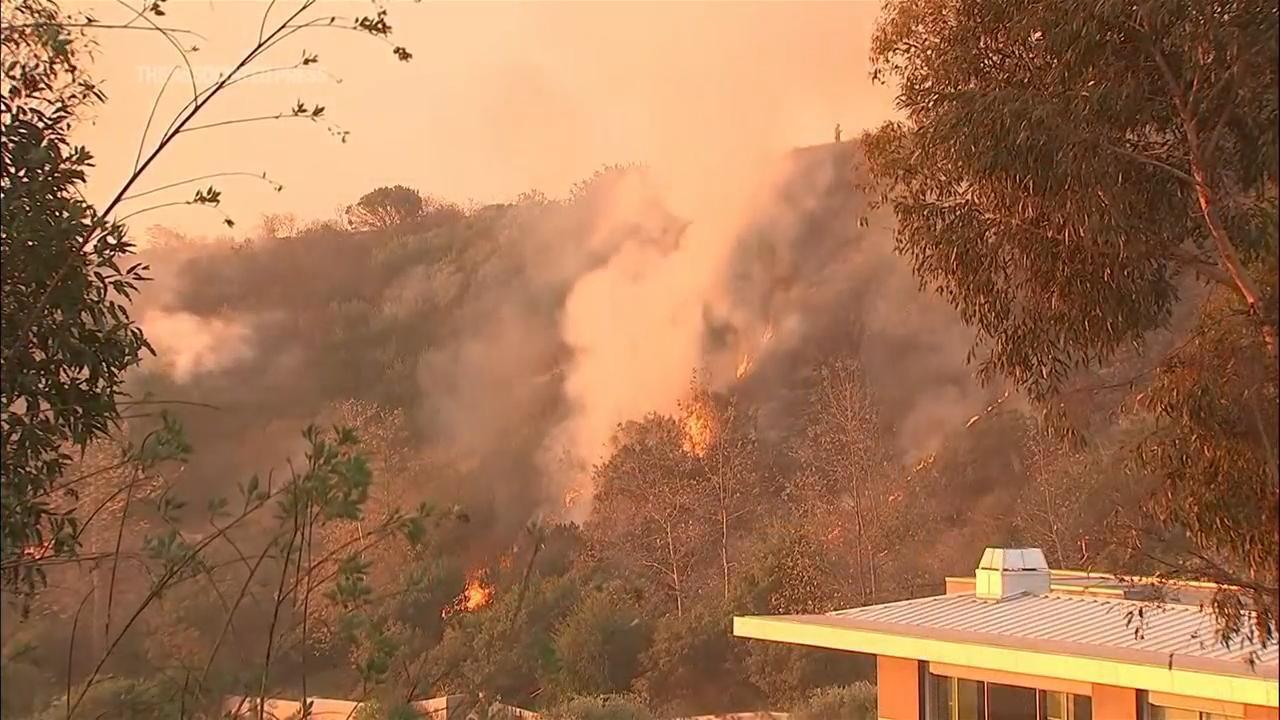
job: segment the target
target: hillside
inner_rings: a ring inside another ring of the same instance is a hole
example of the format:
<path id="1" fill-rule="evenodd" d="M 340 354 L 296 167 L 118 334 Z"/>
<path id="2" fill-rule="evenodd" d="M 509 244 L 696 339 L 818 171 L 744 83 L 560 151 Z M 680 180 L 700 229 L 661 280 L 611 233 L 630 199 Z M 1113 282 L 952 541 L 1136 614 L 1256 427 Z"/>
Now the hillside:
<path id="1" fill-rule="evenodd" d="M 199 240 L 159 230 L 143 256 L 159 280 L 142 294 L 136 314 L 158 352 L 131 381 L 131 393 L 210 406 L 172 406 L 196 452 L 183 468 L 164 471 L 171 492 L 200 509 L 252 476 L 279 477 L 305 461 L 299 429 L 313 420 L 353 426 L 371 462 L 370 513 L 427 504 L 458 507 L 466 521 L 438 524 L 421 547 L 388 540 L 364 551 L 377 600 L 363 610 L 378 622 L 351 635 L 336 598 L 339 566 L 314 591 L 305 640 L 310 692 L 352 698 L 359 680 L 340 658 L 382 649 L 409 664 L 387 675 L 387 684 L 424 695 L 479 691 L 534 710 L 581 693 L 639 691 L 666 713 L 698 713 L 790 707 L 812 688 L 867 676 L 859 660 L 732 642 L 726 628 L 733 611 L 818 611 L 910 596 L 939 587 L 944 575 L 967 570 L 984 545 L 1024 540 L 1045 544 L 1056 566 L 1092 563 L 1105 518 L 1081 510 L 1112 490 L 1042 438 L 1003 387 L 979 388 L 964 361 L 973 337 L 944 304 L 920 288 L 892 247 L 891 227 L 867 209 L 853 182 L 855 143 L 801 148 L 780 159 L 743 218 L 677 218 L 644 168 L 605 168 L 560 201 L 535 195 L 467 211 L 430 198 L 418 216 L 383 228 L 351 229 L 331 221 L 290 228 L 277 220 L 249 241 Z M 218 634 L 217 608 L 194 586 L 176 595 L 189 610 L 157 619 L 154 631 L 202 644 Z M 142 643 L 117 666 L 125 674 L 172 660 L 184 650 Z M 335 552 L 366 529 L 336 520 L 312 541 Z M 204 537 L 210 518 L 197 510 L 180 516 L 184 537 Z M 261 623 L 268 608 L 259 600 L 238 610 L 243 623 Z M 286 661 L 276 672 L 283 689 L 300 680 L 302 668 Z M 57 625 L 27 628 L 37 642 L 56 647 Z M 238 529 L 236 545 L 254 544 L 270 525 Z M 125 546 L 144 544 L 146 520 L 123 534 Z M 1044 512 L 1070 518 L 1048 530 L 1037 520 Z M 729 235 L 708 234 L 705 227 L 738 227 Z"/>

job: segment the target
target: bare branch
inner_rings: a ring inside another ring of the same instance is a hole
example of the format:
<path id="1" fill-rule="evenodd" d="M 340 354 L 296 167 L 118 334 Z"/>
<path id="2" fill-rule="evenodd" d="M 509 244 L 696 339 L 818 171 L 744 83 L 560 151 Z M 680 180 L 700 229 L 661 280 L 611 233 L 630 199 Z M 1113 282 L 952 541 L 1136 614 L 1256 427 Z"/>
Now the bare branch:
<path id="1" fill-rule="evenodd" d="M 197 94 L 197 85 L 193 69 L 186 51 L 174 38 L 171 33 L 165 31 L 143 12 L 135 9 L 123 0 L 116 0 L 117 3 L 135 13 L 135 17 L 147 23 L 164 37 L 178 53 L 186 67 L 189 75 L 193 97 Z M 148 129 L 151 123 L 149 118 L 147 125 Z M 135 171 L 138 166 L 135 161 Z M 144 130 L 144 140 L 146 133 Z"/>
<path id="2" fill-rule="evenodd" d="M 1139 162 L 1153 166 L 1164 170 L 1172 174 L 1179 179 L 1194 186 L 1195 182 L 1194 178 L 1189 174 L 1178 169 L 1164 162 L 1148 156 L 1138 153 L 1104 142 L 1100 142 L 1101 146 L 1111 151 Z"/>
<path id="3" fill-rule="evenodd" d="M 230 216 L 224 211 L 210 204 L 193 200 L 188 200 L 184 201 L 172 201 L 151 206 L 126 214 L 119 219 L 119 223 L 131 217 L 170 207 L 183 206 L 195 206 L 207 208 L 216 212 L 223 216 L 225 221 L 230 221 Z"/>
<path id="4" fill-rule="evenodd" d="M 226 177 L 247 177 L 268 182 L 276 190 L 282 189 L 283 186 L 267 177 L 265 172 L 260 174 L 244 171 L 227 171 L 207 174 L 178 181 L 136 193 L 125 198 L 124 201 L 135 199 L 176 187 L 215 178 Z"/>
<path id="5" fill-rule="evenodd" d="M 276 113 L 278 114 L 233 119 L 186 127 L 181 132 L 186 133 L 226 126 L 273 120 L 290 119 L 294 118 L 316 120 L 318 119 L 308 114 L 290 113 Z"/>
<path id="6" fill-rule="evenodd" d="M 140 27 L 129 24 L 110 24 L 94 22 L 62 23 L 52 23 L 42 22 L 40 23 L 22 23 L 10 24 L 5 27 L 12 28 L 38 28 L 49 27 L 118 30 L 136 30 L 150 32 L 163 32 L 182 35 L 190 35 L 204 40 L 208 40 L 204 36 L 197 32 L 188 29 L 171 27 Z"/>
<path id="7" fill-rule="evenodd" d="M 274 7 L 276 0 L 270 0 L 262 15 L 258 37 L 258 42 L 261 43 L 264 35 L 267 21 L 271 12 Z"/>

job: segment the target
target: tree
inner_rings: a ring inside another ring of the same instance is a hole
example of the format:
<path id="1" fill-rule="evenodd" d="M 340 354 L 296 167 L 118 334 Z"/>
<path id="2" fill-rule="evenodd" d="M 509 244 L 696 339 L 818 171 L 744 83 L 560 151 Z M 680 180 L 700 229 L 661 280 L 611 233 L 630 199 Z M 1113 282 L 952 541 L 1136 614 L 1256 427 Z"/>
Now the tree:
<path id="1" fill-rule="evenodd" d="M 593 695 L 623 692 L 629 689 L 639 669 L 639 658 L 649 643 L 648 630 L 637 610 L 627 599 L 608 592 L 597 592 L 583 598 L 556 631 L 554 643 L 559 667 L 557 684 L 570 695 Z"/>
<path id="2" fill-rule="evenodd" d="M 732 607 L 717 595 L 709 594 L 705 601 L 692 606 L 682 615 L 667 615 L 656 622 L 652 643 L 642 658 L 642 674 L 635 682 L 636 687 L 665 717 L 680 717 L 700 712 L 734 710 L 734 704 L 754 698 L 754 690 L 746 682 L 739 654 L 740 642 L 732 636 Z"/>
<path id="3" fill-rule="evenodd" d="M 734 560 L 759 507 L 756 501 L 761 491 L 761 469 L 754 413 L 740 406 L 734 398 L 716 396 L 695 378 L 690 399 L 682 404 L 682 414 L 688 418 L 699 414 L 714 427 L 707 430 L 708 441 L 697 458 L 700 468 L 698 483 L 706 489 L 707 502 L 698 504 L 719 551 L 719 560 L 724 599 L 730 598 Z"/>
<path id="4" fill-rule="evenodd" d="M 1267 223 L 1276 213 L 1277 144 L 1275 99 L 1277 15 L 1268 3 L 1183 2 L 1095 3 L 1085 12 L 1072 3 L 949 3 L 924 7 L 898 2 L 889 5 L 874 38 L 872 58 L 876 74 L 895 78 L 907 120 L 886 125 L 866 138 L 869 166 L 898 217 L 897 248 L 910 257 L 917 274 L 940 290 L 990 346 L 982 370 L 1006 374 L 1039 399 L 1054 390 L 1071 370 L 1105 360 L 1165 322 L 1177 298 L 1173 279 L 1196 272 L 1227 289 L 1256 320 L 1260 339 L 1275 357 L 1275 291 L 1259 289 L 1260 261 L 1276 251 Z"/>
<path id="5" fill-rule="evenodd" d="M 129 315 L 127 301 L 145 277 L 145 268 L 136 264 L 121 268 L 133 248 L 122 225 L 103 219 L 79 192 L 92 157 L 86 149 L 72 146 L 68 136 L 77 118 L 104 97 L 81 69 L 84 36 L 62 25 L 55 5 L 35 0 L 5 5 L 3 39 L 5 60 L 0 110 L 0 193 L 0 252 L 4 259 L 0 320 L 4 371 L 0 376 L 0 407 L 3 442 L 0 465 L 4 491 L 0 507 L 0 557 L 4 562 L 3 583 L 7 591 L 34 591 L 42 579 L 39 567 L 19 562 L 25 549 L 49 545 L 56 555 L 73 549 L 77 530 L 70 517 L 49 508 L 54 485 L 73 461 L 71 450 L 109 434 L 120 415 L 117 399 L 126 373 L 150 348 Z"/>
<path id="6" fill-rule="evenodd" d="M 1139 374 L 1138 409 L 1154 416 L 1158 428 L 1140 448 L 1141 467 L 1164 481 L 1153 507 L 1173 533 L 1189 528 L 1202 556 L 1213 556 L 1214 576 L 1249 588 L 1254 618 L 1229 611 L 1240 604 L 1235 591 L 1220 593 L 1226 635 L 1253 621 L 1264 642 L 1273 635 L 1278 590 L 1274 562 L 1277 546 L 1277 505 L 1276 368 L 1277 68 L 1277 9 L 1267 2 L 1195 2 L 1009 3 L 983 1 L 921 5 L 899 1 L 888 5 L 872 44 L 874 74 L 895 80 L 906 119 L 888 124 L 865 138 L 867 160 L 882 200 L 891 204 L 898 221 L 897 244 L 923 281 L 935 287 L 977 331 L 983 377 L 1007 376 L 1050 412 L 1059 409 L 1060 394 L 1078 372 L 1112 362 L 1123 348 L 1141 345 L 1152 331 L 1165 328 L 1179 303 L 1195 302 L 1200 325 L 1183 343 Z M 1208 568 L 1185 558 L 1172 560 L 1185 573 Z M 1207 293 L 1180 292 L 1195 282 L 1209 285 Z"/>
<path id="7" fill-rule="evenodd" d="M 859 364 L 848 357 L 837 356 L 821 362 L 814 372 L 802 433 L 790 450 L 797 463 L 799 476 L 790 489 L 796 503 L 804 508 L 809 529 L 822 532 L 821 545 L 851 554 L 860 604 L 873 601 L 883 590 L 882 570 L 886 555 L 897 547 L 892 534 L 894 515 L 902 504 L 903 489 L 892 487 L 899 474 L 876 407 Z"/>
<path id="8" fill-rule="evenodd" d="M 290 213 L 270 213 L 262 215 L 260 233 L 263 238 L 275 239 L 296 236 L 301 228 L 297 217 Z"/>
<path id="9" fill-rule="evenodd" d="M 147 272 L 141 263 L 121 267 L 132 250 L 123 221 L 158 207 L 187 205 L 216 210 L 222 193 L 214 186 L 199 188 L 189 199 L 162 202 L 124 213 L 131 203 L 211 178 L 246 175 L 271 183 L 264 175 L 223 171 L 143 190 L 136 185 L 177 136 L 244 122 L 289 119 L 322 122 L 325 107 L 298 102 L 291 109 L 274 114 L 199 124 L 194 122 L 213 100 L 246 77 L 318 63 L 318 56 L 305 52 L 295 66 L 249 70 L 263 54 L 298 32 L 315 27 L 340 27 L 386 40 L 391 30 L 384 11 L 356 18 L 308 15 L 318 0 L 308 0 L 269 23 L 273 3 L 265 11 L 257 41 L 232 68 L 207 87 L 199 88 L 187 55 L 198 48 L 179 41 L 191 31 L 160 26 L 153 18 L 164 17 L 163 0 L 148 3 L 124 24 L 103 23 L 85 14 L 66 15 L 50 0 L 20 0 L 4 6 L 2 41 L 5 58 L 0 105 L 0 192 L 3 196 L 0 248 L 4 258 L 0 362 L 5 368 L 0 385 L 0 432 L 3 436 L 0 553 L 4 591 L 31 594 L 42 584 L 41 568 L 23 560 L 33 547 L 62 556 L 75 552 L 79 532 L 67 515 L 51 511 L 47 500 L 55 492 L 75 494 L 75 486 L 64 475 L 74 451 L 112 434 L 121 416 L 123 378 L 150 348 L 128 312 L 128 303 Z M 128 29 L 160 33 L 183 58 L 192 96 L 149 148 L 150 122 L 144 130 L 135 167 L 102 209 L 89 206 L 80 190 L 92 155 L 68 141 L 72 124 L 106 97 L 82 68 L 88 32 Z M 399 46 L 392 48 L 399 60 L 409 60 L 410 52 Z"/>
<path id="10" fill-rule="evenodd" d="M 596 494 L 588 530 L 593 544 L 603 555 L 650 577 L 665 589 L 677 614 L 682 614 L 696 589 L 688 579 L 703 552 L 702 534 L 705 527 L 698 517 L 703 489 L 697 482 L 698 466 L 695 458 L 686 448 L 688 438 L 684 428 L 671 417 L 652 414 L 641 421 L 626 422 L 617 432 L 613 454 L 593 472 Z"/>
<path id="11" fill-rule="evenodd" d="M 1158 529 L 1145 504 L 1155 487 L 1150 472 L 1126 473 L 1125 464 L 1130 461 L 1134 447 L 1153 431 L 1155 423 L 1148 417 L 1114 427 L 1104 442 L 1096 442 L 1081 448 L 1041 428 L 1031 428 L 1024 443 L 1025 483 L 1010 514 L 1019 544 L 1042 548 L 1052 568 L 1111 569 L 1131 567 L 1134 562 L 1125 538 L 1134 532 L 1143 533 Z"/>
<path id="12" fill-rule="evenodd" d="M 346 209 L 346 218 L 349 225 L 358 230 L 386 230 L 419 218 L 428 206 L 421 194 L 416 190 L 401 185 L 379 187 L 365 194 L 357 202 Z"/>
<path id="13" fill-rule="evenodd" d="M 784 517 L 764 524 L 748 554 L 735 589 L 732 614 L 819 614 L 848 607 L 857 601 L 864 584 L 853 576 L 852 564 L 841 560 L 849 552 L 846 546 L 835 546 L 826 540 L 829 524 L 809 522 L 810 512 L 801 509 L 795 517 Z M 773 643 L 737 641 L 741 668 L 737 673 L 746 677 L 773 707 L 787 707 L 816 687 L 850 680 L 866 669 L 864 656 Z"/>
<path id="14" fill-rule="evenodd" d="M 314 538 L 317 556 L 334 549 L 361 544 L 366 527 L 374 526 L 408 506 L 420 501 L 421 496 L 415 497 L 413 483 L 421 478 L 422 467 L 410 450 L 410 440 L 403 413 L 368 402 L 350 400 L 335 405 L 330 411 L 336 425 L 351 428 L 361 438 L 361 454 L 369 463 L 373 479 L 361 515 L 355 518 L 339 518 L 317 529 Z M 399 587 L 419 578 L 405 569 L 419 559 L 407 538 L 389 538 L 362 551 L 361 559 L 370 565 L 369 580 L 376 587 L 408 593 L 409 587 Z M 322 646 L 338 626 L 344 610 L 335 598 L 327 597 L 330 583 L 316 588 L 309 609 L 309 620 L 315 624 L 309 641 Z M 341 554 L 316 566 L 319 571 L 337 568 Z M 423 628 L 431 628 L 431 619 L 417 624 Z"/>
<path id="15" fill-rule="evenodd" d="M 1224 639 L 1242 631 L 1264 645 L 1274 640 L 1280 609 L 1280 516 L 1280 467 L 1276 454 L 1280 407 L 1275 363 L 1254 340 L 1254 324 L 1231 307 L 1226 298 L 1218 296 L 1206 303 L 1199 323 L 1188 340 L 1155 371 L 1139 402 L 1154 418 L 1153 427 L 1138 445 L 1131 466 L 1135 472 L 1153 474 L 1163 482 L 1148 505 L 1151 515 L 1170 531 L 1143 544 L 1154 546 L 1185 534 L 1194 544 L 1187 552 L 1171 556 L 1155 547 L 1138 547 L 1140 554 L 1156 562 L 1167 575 L 1192 579 L 1209 579 L 1241 590 L 1216 593 L 1212 604 Z"/>

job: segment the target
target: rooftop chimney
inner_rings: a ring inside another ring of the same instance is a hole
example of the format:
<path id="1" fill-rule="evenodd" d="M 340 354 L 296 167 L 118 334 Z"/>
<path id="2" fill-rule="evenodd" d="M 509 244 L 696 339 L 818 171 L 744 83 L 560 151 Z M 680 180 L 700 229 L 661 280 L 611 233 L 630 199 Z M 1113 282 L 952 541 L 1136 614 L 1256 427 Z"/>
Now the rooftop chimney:
<path id="1" fill-rule="evenodd" d="M 1050 591 L 1050 573 L 1043 552 L 1037 548 L 989 548 L 985 550 L 975 575 L 975 594 L 976 598 L 997 601 L 1022 593 L 1041 594 Z"/>

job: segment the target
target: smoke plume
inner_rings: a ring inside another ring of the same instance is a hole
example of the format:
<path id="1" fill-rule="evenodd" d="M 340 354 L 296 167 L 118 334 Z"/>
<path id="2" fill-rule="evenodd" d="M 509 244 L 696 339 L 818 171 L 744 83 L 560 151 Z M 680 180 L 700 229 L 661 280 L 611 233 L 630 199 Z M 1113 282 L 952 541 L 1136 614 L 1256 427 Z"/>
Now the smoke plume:
<path id="1" fill-rule="evenodd" d="M 943 302 L 919 287 L 906 262 L 893 252 L 891 219 L 875 213 L 864 226 L 867 207 L 855 188 L 856 143 L 844 143 L 768 153 L 727 146 L 709 149 L 699 160 L 666 168 L 607 167 L 558 200 L 530 194 L 513 203 L 480 207 L 453 222 L 387 233 L 347 233 L 323 224 L 284 238 L 260 238 L 250 245 L 190 244 L 150 250 L 172 280 L 149 290 L 143 322 L 163 360 L 161 367 L 185 398 L 219 405 L 220 413 L 192 418 L 193 440 L 210 469 L 192 471 L 211 485 L 280 463 L 298 448 L 288 433 L 349 398 L 405 409 L 421 454 L 437 471 L 417 481 L 423 497 L 466 502 L 502 536 L 540 513 L 583 519 L 590 509 L 590 468 L 602 460 L 617 424 L 654 412 L 674 412 L 696 370 L 717 389 L 740 393 L 759 409 L 765 433 L 784 434 L 803 408 L 802 381 L 823 352 L 856 352 L 907 463 L 923 458 L 991 401 L 994 393 L 977 387 L 964 360 L 973 336 Z"/>

